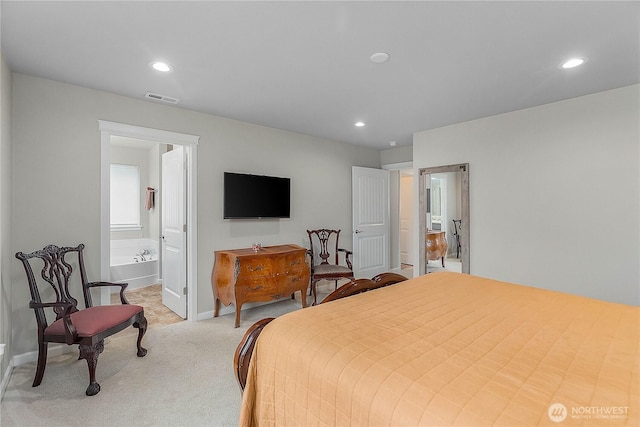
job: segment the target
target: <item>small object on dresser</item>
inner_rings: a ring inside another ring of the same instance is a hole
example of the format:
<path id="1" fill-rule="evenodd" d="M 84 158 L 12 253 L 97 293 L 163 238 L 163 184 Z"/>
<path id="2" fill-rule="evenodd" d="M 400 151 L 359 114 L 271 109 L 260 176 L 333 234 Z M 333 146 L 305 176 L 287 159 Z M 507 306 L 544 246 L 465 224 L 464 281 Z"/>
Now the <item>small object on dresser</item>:
<path id="1" fill-rule="evenodd" d="M 261 250 L 261 244 L 259 243 L 253 243 L 252 246 L 252 250 L 255 252 L 257 252 Z"/>

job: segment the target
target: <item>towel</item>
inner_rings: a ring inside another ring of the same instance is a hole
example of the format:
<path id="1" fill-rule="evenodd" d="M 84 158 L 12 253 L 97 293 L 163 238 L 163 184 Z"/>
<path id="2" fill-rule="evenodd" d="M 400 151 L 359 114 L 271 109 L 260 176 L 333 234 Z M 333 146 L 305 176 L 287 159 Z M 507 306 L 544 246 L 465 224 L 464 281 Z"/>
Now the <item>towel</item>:
<path id="1" fill-rule="evenodd" d="M 147 187 L 146 193 L 145 208 L 146 210 L 150 210 L 154 208 L 154 199 L 155 189 L 151 187 Z"/>

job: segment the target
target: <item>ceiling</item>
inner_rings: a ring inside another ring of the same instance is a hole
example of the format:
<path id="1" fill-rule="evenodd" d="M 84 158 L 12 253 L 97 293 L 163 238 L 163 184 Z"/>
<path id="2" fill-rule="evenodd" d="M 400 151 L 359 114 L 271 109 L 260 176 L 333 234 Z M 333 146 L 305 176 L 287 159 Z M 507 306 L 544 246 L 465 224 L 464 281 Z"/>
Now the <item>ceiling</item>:
<path id="1" fill-rule="evenodd" d="M 412 145 L 412 133 L 638 83 L 640 74 L 640 2 L 547 1 L 400 2 L 334 1 L 239 2 L 203 1 L 194 2 L 10 1 L 0 2 L 2 54 L 13 71 L 142 99 L 148 91 L 179 99 L 177 107 L 291 131 L 381 149 L 389 148 L 392 140 L 399 146 Z M 564 71 L 558 67 L 563 60 L 573 56 L 588 57 L 588 61 L 579 68 Z M 150 60 L 163 59 L 173 66 L 173 71 L 162 75 L 149 66 Z M 387 63 L 375 64 L 368 58 L 379 51 L 391 55 Z M 364 121 L 367 126 L 356 128 L 355 121 Z"/>

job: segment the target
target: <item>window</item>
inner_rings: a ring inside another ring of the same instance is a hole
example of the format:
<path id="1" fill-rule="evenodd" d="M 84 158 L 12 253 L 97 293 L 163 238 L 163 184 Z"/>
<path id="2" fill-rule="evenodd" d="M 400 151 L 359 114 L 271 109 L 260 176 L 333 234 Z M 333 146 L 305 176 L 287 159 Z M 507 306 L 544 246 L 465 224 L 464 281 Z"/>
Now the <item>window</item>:
<path id="1" fill-rule="evenodd" d="M 140 192 L 140 184 L 139 167 L 135 165 L 111 164 L 110 173 L 110 221 L 112 229 L 140 229 L 140 209 L 141 205 Z"/>

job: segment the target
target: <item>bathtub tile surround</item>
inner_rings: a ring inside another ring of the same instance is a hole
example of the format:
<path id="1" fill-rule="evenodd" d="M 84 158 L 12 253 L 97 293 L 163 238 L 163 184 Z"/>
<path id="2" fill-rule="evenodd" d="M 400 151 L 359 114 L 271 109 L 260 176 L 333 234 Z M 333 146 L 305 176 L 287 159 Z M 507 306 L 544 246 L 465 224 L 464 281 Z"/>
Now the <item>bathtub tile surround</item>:
<path id="1" fill-rule="evenodd" d="M 111 281 L 117 283 L 129 283 L 128 289 L 135 289 L 159 283 L 158 241 L 150 238 L 136 238 L 134 239 L 127 239 L 111 240 L 110 245 L 110 265 Z"/>

